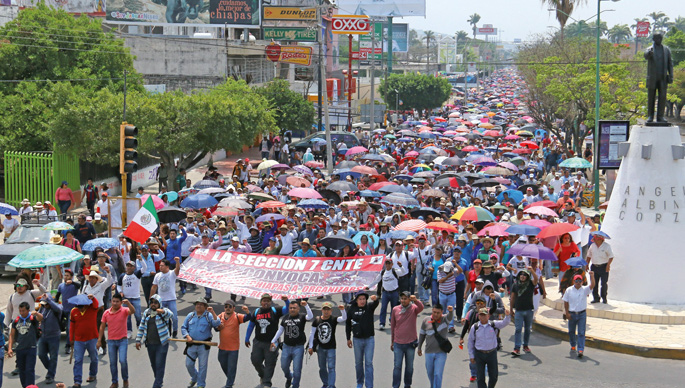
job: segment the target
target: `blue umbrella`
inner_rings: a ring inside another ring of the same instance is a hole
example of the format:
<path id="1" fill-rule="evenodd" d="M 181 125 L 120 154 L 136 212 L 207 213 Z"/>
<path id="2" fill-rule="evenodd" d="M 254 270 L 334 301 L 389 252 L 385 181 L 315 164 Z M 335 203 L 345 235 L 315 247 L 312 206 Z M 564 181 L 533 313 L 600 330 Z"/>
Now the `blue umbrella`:
<path id="1" fill-rule="evenodd" d="M 15 207 L 8 204 L 2 203 L 0 203 L 0 214 L 6 215 L 7 214 L 13 215 L 18 215 L 18 211 Z"/>
<path id="2" fill-rule="evenodd" d="M 300 201 L 297 205 L 297 207 L 303 208 L 318 209 L 325 209 L 329 208 L 329 205 L 325 202 L 321 200 L 317 199 L 307 199 Z"/>
<path id="3" fill-rule="evenodd" d="M 387 185 L 382 187 L 377 191 L 384 193 L 406 193 L 406 190 L 402 187 L 398 185 Z"/>
<path id="4" fill-rule="evenodd" d="M 333 171 L 333 175 L 339 175 L 341 180 L 346 178 L 346 176 L 350 175 L 354 179 L 358 179 L 363 174 L 353 171 L 349 169 L 338 169 Z"/>
<path id="5" fill-rule="evenodd" d="M 540 228 L 530 225 L 520 224 L 516 224 L 518 225 L 513 225 L 507 228 L 505 231 L 511 235 L 517 235 L 536 236 L 541 230 Z"/>
<path id="6" fill-rule="evenodd" d="M 9 261 L 8 265 L 18 268 L 41 268 L 45 267 L 71 263 L 84 257 L 84 255 L 76 251 L 61 245 L 45 244 L 31 247 L 22 251 Z"/>
<path id="7" fill-rule="evenodd" d="M 359 195 L 363 197 L 381 197 L 383 196 L 380 192 L 376 191 L 368 190 L 364 190 L 360 192 Z"/>
<path id="8" fill-rule="evenodd" d="M 558 167 L 571 168 L 591 168 L 592 164 L 586 160 L 582 158 L 578 157 L 574 157 L 565 160 L 560 163 Z"/>
<path id="9" fill-rule="evenodd" d="M 79 294 L 77 295 L 72 297 L 68 299 L 68 303 L 72 305 L 78 306 L 82 306 L 91 305 L 92 301 L 87 295 L 83 294 Z"/>
<path id="10" fill-rule="evenodd" d="M 514 158 L 518 157 L 518 154 L 511 152 L 506 152 L 502 154 L 503 157 L 510 158 Z"/>
<path id="11" fill-rule="evenodd" d="M 596 231 L 591 233 L 591 236 L 599 236 L 604 238 L 605 239 L 611 239 L 609 235 L 602 231 Z"/>
<path id="12" fill-rule="evenodd" d="M 508 197 L 517 203 L 521 202 L 523 199 L 523 193 L 517 190 L 505 190 L 497 196 L 498 200 L 502 202 L 504 198 L 504 193 L 507 193 Z"/>
<path id="13" fill-rule="evenodd" d="M 285 219 L 285 216 L 275 213 L 268 213 L 258 217 L 256 220 L 257 223 L 268 221 L 271 221 L 271 218 L 274 218 L 275 221 L 277 221 Z M 262 209 L 257 209 L 260 210 Z"/>
<path id="14" fill-rule="evenodd" d="M 368 238 L 368 243 L 373 245 L 374 248 L 377 248 L 379 244 L 379 240 L 380 240 L 378 236 L 372 232 L 368 231 L 362 231 L 355 234 L 352 239 L 357 245 L 360 245 L 362 236 L 366 235 Z"/>
<path id="15" fill-rule="evenodd" d="M 181 207 L 186 208 L 196 209 L 209 208 L 219 203 L 215 198 L 210 195 L 206 194 L 196 194 L 186 197 L 181 203 Z"/>
<path id="16" fill-rule="evenodd" d="M 587 261 L 581 257 L 572 257 L 568 259 L 567 259 L 565 263 L 569 266 L 574 268 L 583 267 L 588 265 Z"/>
<path id="17" fill-rule="evenodd" d="M 111 248 L 119 247 L 119 242 L 113 238 L 104 237 L 102 238 L 98 238 L 87 241 L 82 247 L 82 250 L 87 251 L 93 251 L 98 247 L 104 249 L 102 250 L 107 250 Z"/>
<path id="18" fill-rule="evenodd" d="M 515 244 L 509 248 L 506 253 L 511 255 L 531 257 L 541 260 L 556 261 L 558 259 L 552 250 L 548 248 L 541 245 L 535 244 Z"/>
<path id="19" fill-rule="evenodd" d="M 400 175 L 396 175 L 395 178 L 399 180 L 400 179 L 404 179 L 411 180 L 412 178 L 412 176 L 411 175 L 401 174 Z"/>
<path id="20" fill-rule="evenodd" d="M 205 180 L 201 180 L 193 185 L 194 188 L 200 190 L 207 188 L 218 187 L 220 187 L 219 183 L 215 181 L 207 179 L 203 179 Z"/>
<path id="21" fill-rule="evenodd" d="M 395 230 L 388 233 L 388 237 L 392 239 L 398 240 L 402 240 L 406 238 L 408 236 L 416 237 L 419 235 L 415 232 L 403 230 Z"/>
<path id="22" fill-rule="evenodd" d="M 168 202 L 172 202 L 178 199 L 179 195 L 177 192 L 173 191 L 170 191 L 159 195 L 160 199 L 162 196 L 166 196 L 168 201 Z"/>

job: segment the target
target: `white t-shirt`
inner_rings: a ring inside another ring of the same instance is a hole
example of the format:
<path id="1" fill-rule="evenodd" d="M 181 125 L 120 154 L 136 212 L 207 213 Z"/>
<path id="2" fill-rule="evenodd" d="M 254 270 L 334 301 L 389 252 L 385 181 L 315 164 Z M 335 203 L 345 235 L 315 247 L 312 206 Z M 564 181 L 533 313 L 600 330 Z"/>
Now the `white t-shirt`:
<path id="1" fill-rule="evenodd" d="M 8 234 L 12 232 L 17 228 L 19 227 L 19 223 L 16 219 L 12 218 L 8 219 L 4 218 L 2 222 L 4 232 Z"/>
<path id="2" fill-rule="evenodd" d="M 127 242 L 123 244 L 120 241 L 119 245 L 119 249 L 122 256 L 124 265 L 128 262 L 130 261 L 130 254 L 131 244 Z"/>
<path id="3" fill-rule="evenodd" d="M 98 211 L 103 217 L 108 215 L 108 211 L 109 209 L 107 204 L 107 200 L 106 199 L 104 200 L 99 200 L 97 203 L 97 207 Z"/>
<path id="4" fill-rule="evenodd" d="M 154 278 L 153 284 L 158 286 L 157 292 L 160 296 L 162 301 L 169 301 L 176 300 L 175 283 L 176 279 L 176 275 L 174 271 L 169 270 L 166 274 L 161 272 L 157 273 Z"/>
<path id="5" fill-rule="evenodd" d="M 526 269 L 529 264 L 528 259 L 524 257 L 520 259 L 516 256 L 509 260 L 509 264 L 511 264 L 512 268 L 511 274 L 512 273 L 515 277 L 518 272 Z"/>

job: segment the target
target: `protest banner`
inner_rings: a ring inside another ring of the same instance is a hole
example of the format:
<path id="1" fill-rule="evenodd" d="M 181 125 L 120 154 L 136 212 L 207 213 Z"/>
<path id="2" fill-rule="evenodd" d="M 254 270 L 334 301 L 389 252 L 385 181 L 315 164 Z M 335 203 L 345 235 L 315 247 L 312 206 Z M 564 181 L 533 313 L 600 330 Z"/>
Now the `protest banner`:
<path id="1" fill-rule="evenodd" d="M 258 254 L 202 249 L 194 250 L 188 259 L 181 264 L 179 279 L 216 290 L 257 299 L 264 293 L 272 294 L 276 299 L 284 295 L 292 299 L 351 292 L 361 290 L 373 281 L 381 270 L 386 255 L 343 257 L 306 257 L 273 256 Z"/>

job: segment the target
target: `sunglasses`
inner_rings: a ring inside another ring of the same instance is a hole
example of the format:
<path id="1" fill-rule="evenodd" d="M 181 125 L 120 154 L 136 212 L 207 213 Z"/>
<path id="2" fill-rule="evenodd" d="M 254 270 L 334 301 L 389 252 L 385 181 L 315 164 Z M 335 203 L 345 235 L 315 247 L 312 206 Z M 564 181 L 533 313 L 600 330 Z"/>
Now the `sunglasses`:
<path id="1" fill-rule="evenodd" d="M 582 279 L 577 279 L 575 280 L 573 281 L 575 282 L 582 282 Z"/>
<path id="2" fill-rule="evenodd" d="M 28 287 L 25 285 L 19 284 L 15 284 L 15 287 Z"/>
<path id="3" fill-rule="evenodd" d="M 229 304 L 225 304 L 224 307 L 227 308 L 232 308 L 235 307 Z"/>

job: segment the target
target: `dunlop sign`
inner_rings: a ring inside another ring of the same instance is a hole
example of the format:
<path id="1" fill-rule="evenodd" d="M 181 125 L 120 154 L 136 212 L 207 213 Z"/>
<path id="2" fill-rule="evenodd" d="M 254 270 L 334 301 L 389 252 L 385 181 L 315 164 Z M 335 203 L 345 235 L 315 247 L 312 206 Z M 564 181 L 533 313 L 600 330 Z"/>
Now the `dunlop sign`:
<path id="1" fill-rule="evenodd" d="M 353 34 L 362 35 L 370 33 L 371 29 L 371 24 L 368 16 L 364 15 L 335 15 L 332 19 L 332 34 Z"/>
<path id="2" fill-rule="evenodd" d="M 317 20 L 317 15 L 316 8 L 309 8 L 303 9 L 299 7 L 288 7 L 266 6 L 265 5 L 263 13 L 263 20 Z"/>

